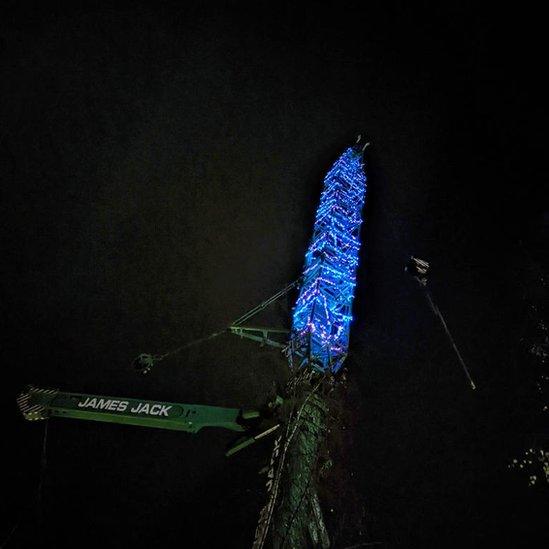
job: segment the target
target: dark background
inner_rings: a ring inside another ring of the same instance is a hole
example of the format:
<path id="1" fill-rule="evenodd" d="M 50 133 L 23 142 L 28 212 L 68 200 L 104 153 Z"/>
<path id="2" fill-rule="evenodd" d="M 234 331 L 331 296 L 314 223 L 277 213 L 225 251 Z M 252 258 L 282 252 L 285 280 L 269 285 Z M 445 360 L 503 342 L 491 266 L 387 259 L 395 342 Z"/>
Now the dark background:
<path id="1" fill-rule="evenodd" d="M 15 395 L 27 382 L 76 391 L 231 406 L 260 404 L 286 364 L 274 351 L 225 336 L 167 361 L 147 378 L 136 376 L 129 363 L 140 352 L 161 352 L 222 327 L 299 275 L 325 171 L 360 132 L 374 143 L 367 154 L 368 200 L 349 362 L 349 432 L 337 452 L 350 478 L 337 478 L 324 506 L 337 548 L 380 541 L 379 547 L 530 547 L 546 535 L 547 494 L 506 470 L 509 461 L 524 449 L 524 434 L 541 428 L 531 418 L 532 377 L 521 340 L 531 300 L 540 300 L 538 269 L 543 269 L 547 218 L 541 185 L 546 181 L 545 37 L 542 15 L 523 6 L 479 8 L 476 2 L 415 3 L 385 2 L 315 4 L 177 2 L 119 7 L 3 2 L 0 18 L 0 173 L 2 177 L 2 382 L 3 444 L 1 533 L 7 547 L 121 546 L 249 547 L 264 494 L 264 478 L 257 474 L 271 454 L 268 440 L 227 461 L 222 455 L 232 433 L 207 430 L 196 436 L 116 425 L 51 421 L 41 489 L 37 491 L 44 424 L 26 424 L 16 412 Z M 478 384 L 472 393 L 444 335 L 402 265 L 411 252 L 432 262 L 431 287 Z M 288 325 L 288 308 L 281 303 L 265 317 L 276 326 Z"/>

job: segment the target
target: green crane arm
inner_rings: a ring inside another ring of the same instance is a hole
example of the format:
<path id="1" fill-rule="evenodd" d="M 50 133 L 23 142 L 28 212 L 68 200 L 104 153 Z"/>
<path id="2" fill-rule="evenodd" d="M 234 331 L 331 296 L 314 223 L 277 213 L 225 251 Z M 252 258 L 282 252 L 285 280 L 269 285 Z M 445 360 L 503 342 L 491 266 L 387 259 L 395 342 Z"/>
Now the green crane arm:
<path id="1" fill-rule="evenodd" d="M 46 389 L 30 386 L 17 397 L 18 406 L 26 420 L 40 420 L 52 417 L 60 417 L 143 426 L 182 431 L 194 433 L 205 427 L 219 427 L 235 431 L 246 431 L 261 414 L 256 411 L 243 411 L 242 409 L 156 401 L 63 392 L 53 389 Z"/>

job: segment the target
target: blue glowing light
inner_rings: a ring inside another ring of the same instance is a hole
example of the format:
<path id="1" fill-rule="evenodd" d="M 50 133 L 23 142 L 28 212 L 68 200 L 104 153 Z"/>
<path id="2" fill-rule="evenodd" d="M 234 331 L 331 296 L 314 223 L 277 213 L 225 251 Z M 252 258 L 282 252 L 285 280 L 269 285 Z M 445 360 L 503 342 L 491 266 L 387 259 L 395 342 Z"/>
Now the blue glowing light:
<path id="1" fill-rule="evenodd" d="M 324 371 L 328 369 L 335 372 L 340 368 L 346 356 L 349 343 L 349 334 L 360 243 L 359 236 L 366 190 L 366 178 L 363 166 L 362 151 L 357 147 L 351 147 L 344 152 L 326 175 L 320 202 L 316 215 L 313 236 L 306 254 L 302 284 L 293 312 L 292 336 L 290 349 L 294 358 L 298 359 L 300 363 Z"/>

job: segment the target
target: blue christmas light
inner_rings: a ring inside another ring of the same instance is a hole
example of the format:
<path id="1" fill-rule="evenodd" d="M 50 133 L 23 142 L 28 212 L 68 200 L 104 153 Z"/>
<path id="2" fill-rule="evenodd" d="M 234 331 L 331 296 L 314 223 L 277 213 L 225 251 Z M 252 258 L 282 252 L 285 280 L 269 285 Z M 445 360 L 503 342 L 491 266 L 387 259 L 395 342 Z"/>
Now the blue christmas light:
<path id="1" fill-rule="evenodd" d="M 349 334 L 360 243 L 359 236 L 366 190 L 366 178 L 363 167 L 362 152 L 359 147 L 351 147 L 344 152 L 326 175 L 320 202 L 316 215 L 313 236 L 306 254 L 302 285 L 293 312 L 291 347 L 292 354 L 300 363 L 324 371 L 328 369 L 335 372 L 340 368 L 346 356 L 349 343 Z"/>

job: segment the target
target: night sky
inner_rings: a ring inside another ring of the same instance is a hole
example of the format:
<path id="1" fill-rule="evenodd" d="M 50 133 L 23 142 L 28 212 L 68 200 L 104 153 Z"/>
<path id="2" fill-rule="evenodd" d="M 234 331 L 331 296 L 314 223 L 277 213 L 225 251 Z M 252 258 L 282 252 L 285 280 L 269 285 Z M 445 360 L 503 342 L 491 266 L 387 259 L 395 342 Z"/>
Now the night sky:
<path id="1" fill-rule="evenodd" d="M 0 149 L 2 252 L 2 372 L 3 454 L 0 533 L 7 547 L 249 547 L 265 492 L 260 470 L 270 458 L 271 442 L 266 440 L 228 460 L 223 454 L 235 433 L 213 429 L 197 435 L 68 420 L 49 421 L 45 464 L 40 465 L 44 423 L 27 424 L 16 411 L 15 396 L 28 383 L 70 391 L 237 407 L 263 404 L 275 381 L 284 380 L 286 364 L 277 351 L 226 335 L 167 360 L 147 377 L 136 375 L 130 363 L 141 352 L 160 353 L 221 328 L 300 275 L 324 173 L 359 133 L 373 143 L 367 154 L 368 194 L 348 369 L 349 389 L 342 405 L 346 428 L 336 437 L 334 474 L 322 497 L 335 548 L 371 543 L 380 548 L 530 547 L 547 535 L 547 490 L 509 472 L 506 465 L 524 448 L 529 433 L 543 429 L 532 416 L 533 379 L 523 341 L 531 302 L 543 300 L 537 273 L 546 269 L 547 212 L 542 189 L 547 176 L 544 22 L 536 11 L 480 8 L 476 2 L 379 2 L 311 4 L 275 2 L 162 2 L 111 7 L 3 2 L 0 14 Z M 412 253 L 432 263 L 431 288 L 479 388 L 472 392 L 444 334 L 403 265 Z M 264 314 L 264 323 L 287 328 L 293 295 Z"/>

